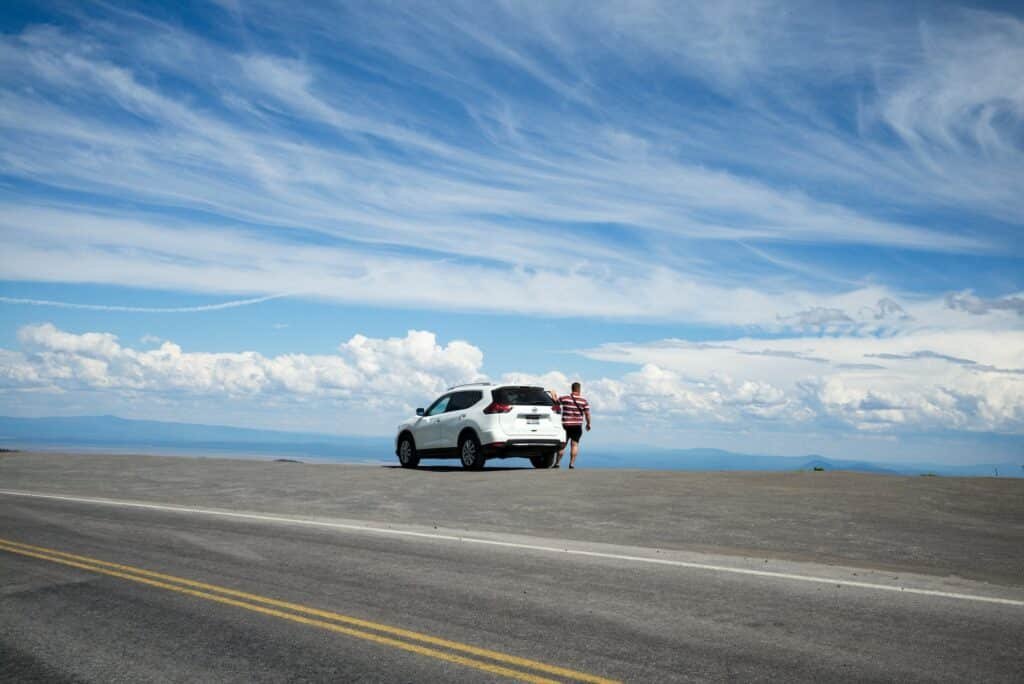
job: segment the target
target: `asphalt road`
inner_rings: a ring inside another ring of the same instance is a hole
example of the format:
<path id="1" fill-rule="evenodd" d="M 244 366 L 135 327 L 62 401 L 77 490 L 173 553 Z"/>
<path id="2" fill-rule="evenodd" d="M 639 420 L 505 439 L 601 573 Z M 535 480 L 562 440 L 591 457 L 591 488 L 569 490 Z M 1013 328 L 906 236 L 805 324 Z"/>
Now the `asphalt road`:
<path id="1" fill-rule="evenodd" d="M 312 505 L 300 515 L 271 498 L 234 501 L 230 492 L 245 485 L 245 472 L 277 467 L 279 487 L 294 481 L 296 464 L 237 464 L 232 482 L 206 482 L 204 499 L 197 487 L 176 498 L 171 472 L 222 472 L 223 463 L 177 461 L 135 468 L 123 459 L 120 481 L 166 495 L 156 509 L 119 503 L 157 498 L 103 490 L 100 461 L 93 461 L 93 476 L 74 477 L 75 468 L 25 456 L 0 461 L 0 556 L 0 679 L 15 681 L 573 681 L 809 680 L 906 681 L 1019 681 L 1024 668 L 1024 577 L 1000 573 L 996 581 L 979 581 L 942 573 L 894 573 L 881 562 L 839 564 L 777 558 L 784 554 L 748 556 L 650 544 L 658 529 L 632 535 L 630 547 L 618 539 L 561 539 L 517 526 L 513 533 L 494 529 L 425 525 L 330 514 Z M 477 497 L 459 472 L 444 485 L 464 491 L 436 504 L 437 513 L 491 511 L 502 506 L 503 496 Z M 525 471 L 505 481 L 506 498 L 521 487 L 534 490 L 559 473 Z M 369 468 L 357 477 L 415 480 L 416 474 Z M 1017 541 L 1020 530 L 1012 522 L 999 533 Z M 51 465 L 49 483 L 34 479 L 45 462 Z M 24 496 L 28 490 L 62 498 Z"/>
<path id="2" fill-rule="evenodd" d="M 1024 583 L 1024 479 L 911 477 L 838 472 L 675 472 L 632 470 L 588 470 L 584 452 L 579 470 L 499 469 L 502 464 L 523 461 L 491 462 L 484 472 L 465 472 L 458 468 L 406 470 L 364 466 L 171 457 L 18 453 L 0 457 L 0 487 L 270 512 L 288 515 L 357 519 L 407 525 L 425 525 L 576 540 L 887 569 L 1010 584 Z"/>

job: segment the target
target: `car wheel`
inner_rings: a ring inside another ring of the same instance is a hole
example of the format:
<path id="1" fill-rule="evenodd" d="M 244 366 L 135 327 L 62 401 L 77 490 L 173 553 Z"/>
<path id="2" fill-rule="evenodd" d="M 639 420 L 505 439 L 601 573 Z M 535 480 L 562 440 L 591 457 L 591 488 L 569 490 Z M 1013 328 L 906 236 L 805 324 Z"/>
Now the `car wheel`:
<path id="1" fill-rule="evenodd" d="M 416 453 L 416 449 L 411 436 L 407 435 L 400 440 L 398 450 L 398 456 L 400 463 L 403 468 L 416 468 L 419 464 L 419 458 Z"/>
<path id="2" fill-rule="evenodd" d="M 555 451 L 543 454 L 529 457 L 534 468 L 541 469 L 548 469 L 552 467 L 555 461 L 556 455 Z"/>
<path id="3" fill-rule="evenodd" d="M 460 440 L 459 447 L 460 460 L 464 468 L 468 470 L 479 470 L 483 468 L 485 463 L 485 459 L 479 442 L 475 436 L 471 435 L 467 435 Z"/>

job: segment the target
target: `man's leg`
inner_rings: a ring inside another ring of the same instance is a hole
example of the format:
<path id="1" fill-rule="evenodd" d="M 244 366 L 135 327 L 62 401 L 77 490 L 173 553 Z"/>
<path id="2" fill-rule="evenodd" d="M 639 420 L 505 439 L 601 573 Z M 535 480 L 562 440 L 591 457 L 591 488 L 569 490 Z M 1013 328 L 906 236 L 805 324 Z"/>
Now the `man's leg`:
<path id="1" fill-rule="evenodd" d="M 566 447 L 572 442 L 573 446 L 578 443 L 574 441 L 574 428 L 571 426 L 563 426 L 566 431 L 566 440 L 561 449 L 558 451 L 555 463 L 556 466 L 560 465 Z"/>
<path id="2" fill-rule="evenodd" d="M 579 441 L 573 441 L 572 443 L 571 450 L 570 467 L 574 468 L 579 449 Z"/>

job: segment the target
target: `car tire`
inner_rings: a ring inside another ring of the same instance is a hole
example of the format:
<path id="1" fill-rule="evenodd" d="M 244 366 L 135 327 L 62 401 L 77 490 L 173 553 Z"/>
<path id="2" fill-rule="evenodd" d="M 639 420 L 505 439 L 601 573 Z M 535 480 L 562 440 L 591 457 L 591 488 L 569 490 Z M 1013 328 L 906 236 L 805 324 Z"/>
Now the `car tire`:
<path id="1" fill-rule="evenodd" d="M 556 452 L 551 452 L 535 456 L 531 456 L 530 461 L 534 468 L 539 469 L 548 469 L 552 467 L 555 461 L 556 456 Z"/>
<path id="2" fill-rule="evenodd" d="M 400 440 L 398 448 L 398 456 L 400 464 L 403 468 L 416 468 L 419 464 L 420 460 L 416 452 L 415 445 L 410 435 L 405 435 Z"/>
<path id="3" fill-rule="evenodd" d="M 479 441 L 473 434 L 466 434 L 459 441 L 459 452 L 460 460 L 464 469 L 469 470 L 481 470 L 485 464 L 485 458 Z"/>

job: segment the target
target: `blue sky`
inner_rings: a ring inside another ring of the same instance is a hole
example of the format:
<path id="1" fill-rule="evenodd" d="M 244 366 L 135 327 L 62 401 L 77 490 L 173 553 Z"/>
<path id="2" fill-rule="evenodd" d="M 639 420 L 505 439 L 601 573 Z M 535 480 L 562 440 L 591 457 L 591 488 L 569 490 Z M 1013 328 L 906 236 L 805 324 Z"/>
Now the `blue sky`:
<path id="1" fill-rule="evenodd" d="M 894 460 L 993 461 L 1024 453 L 1024 153 L 1024 16 L 1010 4 L 698 2 L 620 3 L 192 3 L 185 6 L 105 3 L 6 3 L 0 15 L 0 412 L 11 415 L 97 414 L 384 435 L 408 412 L 450 383 L 487 377 L 562 385 L 581 378 L 599 417 L 592 444 L 637 443 Z"/>

